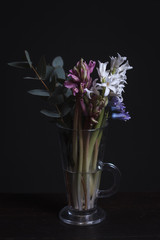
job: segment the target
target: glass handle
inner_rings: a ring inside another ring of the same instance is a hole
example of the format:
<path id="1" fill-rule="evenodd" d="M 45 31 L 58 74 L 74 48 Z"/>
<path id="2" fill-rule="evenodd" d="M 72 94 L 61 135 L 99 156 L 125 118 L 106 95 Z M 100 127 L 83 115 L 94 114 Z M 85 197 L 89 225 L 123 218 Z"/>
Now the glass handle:
<path id="1" fill-rule="evenodd" d="M 102 168 L 102 172 L 103 170 L 111 172 L 113 175 L 113 184 L 109 189 L 103 190 L 98 190 L 98 198 L 106 198 L 111 196 L 117 192 L 119 186 L 121 174 L 119 170 L 114 164 L 110 163 L 105 163 L 101 162 L 100 164 Z"/>

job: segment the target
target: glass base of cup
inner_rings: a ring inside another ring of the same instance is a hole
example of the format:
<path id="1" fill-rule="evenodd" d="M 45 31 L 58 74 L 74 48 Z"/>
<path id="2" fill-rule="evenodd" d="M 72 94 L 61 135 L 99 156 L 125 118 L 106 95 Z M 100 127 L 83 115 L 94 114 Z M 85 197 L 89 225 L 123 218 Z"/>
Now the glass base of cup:
<path id="1" fill-rule="evenodd" d="M 60 220 L 67 224 L 74 225 L 83 226 L 87 226 L 97 224 L 101 222 L 106 218 L 106 214 L 104 210 L 99 207 L 98 207 L 95 209 L 90 210 L 86 211 L 82 211 L 72 210 L 67 206 L 60 211 L 59 216 Z"/>

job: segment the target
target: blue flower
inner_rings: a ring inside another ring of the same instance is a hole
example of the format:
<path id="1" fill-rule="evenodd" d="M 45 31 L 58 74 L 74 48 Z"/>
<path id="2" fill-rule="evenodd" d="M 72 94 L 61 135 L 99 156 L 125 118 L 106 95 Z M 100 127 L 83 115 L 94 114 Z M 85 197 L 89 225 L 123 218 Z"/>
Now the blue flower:
<path id="1" fill-rule="evenodd" d="M 126 108 L 123 103 L 119 102 L 120 103 L 114 106 L 111 106 L 111 111 L 112 111 L 115 112 L 113 111 L 118 112 L 125 112 L 125 108 Z"/>
<path id="2" fill-rule="evenodd" d="M 128 112 L 123 112 L 121 113 L 112 113 L 112 119 L 115 119 L 127 121 L 127 120 L 131 119 L 131 118 Z"/>
<path id="3" fill-rule="evenodd" d="M 113 97 L 110 102 L 109 105 L 111 109 L 111 111 L 120 112 L 125 112 L 125 108 L 127 108 L 123 105 L 125 104 L 119 100 L 118 97 Z"/>
<path id="4" fill-rule="evenodd" d="M 113 113 L 111 115 L 112 119 L 116 119 L 123 120 L 125 121 L 130 119 L 131 118 L 128 112 L 125 112 L 126 107 L 125 107 L 123 102 L 120 101 L 118 97 L 112 97 L 112 98 L 109 103 L 110 108 Z"/>

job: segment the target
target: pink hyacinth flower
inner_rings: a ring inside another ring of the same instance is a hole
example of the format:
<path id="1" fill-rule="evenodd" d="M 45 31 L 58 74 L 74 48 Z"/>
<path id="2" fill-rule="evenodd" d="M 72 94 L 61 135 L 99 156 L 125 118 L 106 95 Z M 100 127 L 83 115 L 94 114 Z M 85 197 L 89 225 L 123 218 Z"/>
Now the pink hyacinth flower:
<path id="1" fill-rule="evenodd" d="M 70 77 L 70 79 L 64 82 L 64 86 L 67 88 L 73 89 L 72 90 L 73 94 L 75 97 L 77 93 L 80 93 L 82 95 L 83 95 L 84 89 L 90 87 L 92 82 L 92 78 L 90 76 L 91 73 L 93 72 L 96 62 L 91 60 L 87 66 L 87 64 L 82 58 L 76 65 L 73 69 L 69 70 L 70 74 L 69 72 L 68 77 Z"/>

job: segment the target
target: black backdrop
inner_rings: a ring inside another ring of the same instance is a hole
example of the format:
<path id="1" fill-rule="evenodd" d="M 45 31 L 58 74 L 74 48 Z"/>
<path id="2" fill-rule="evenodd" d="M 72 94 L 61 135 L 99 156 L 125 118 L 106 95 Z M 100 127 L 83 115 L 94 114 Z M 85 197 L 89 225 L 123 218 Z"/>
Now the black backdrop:
<path id="1" fill-rule="evenodd" d="M 153 88 L 158 80 L 156 72 L 159 63 L 158 46 L 158 34 L 160 5 L 158 1 L 148 1 L 141 5 L 127 2 L 110 4 L 106 1 L 78 1 L 71 4 L 61 1 L 57 3 L 40 1 L 37 5 L 32 3 L 8 4 L 4 9 L 5 14 L 1 22 L 1 26 L 3 45 L 2 53 L 4 75 L 2 79 L 1 92 L 3 96 L 2 105 L 5 109 L 2 115 L 5 122 L 0 128 L 6 132 L 3 141 L 4 154 L 0 162 L 0 192 L 64 192 L 63 174 L 59 157 L 57 138 L 55 126 L 47 121 L 40 113 L 42 103 L 35 97 L 27 94 L 27 90 L 40 87 L 41 83 L 23 79 L 25 71 L 8 67 L 6 63 L 17 60 L 21 60 L 24 56 L 25 49 L 30 52 L 33 62 L 37 62 L 41 55 L 44 53 L 49 64 L 55 56 L 59 55 L 63 57 L 66 71 L 73 67 L 82 56 L 87 62 L 91 59 L 105 61 L 109 60 L 109 56 L 115 56 L 118 52 L 123 56 L 127 56 L 129 63 L 133 66 L 133 70 L 128 71 L 128 84 L 125 89 L 124 100 L 132 119 L 126 123 L 117 121 L 110 124 L 108 148 L 108 153 L 105 160 L 116 164 L 122 172 L 120 191 L 160 191 L 159 170 L 160 165 L 157 157 L 153 157 L 152 145 L 153 137 L 152 125 L 153 121 L 152 100 Z M 103 177 L 103 183 L 107 182 L 107 177 Z"/>

